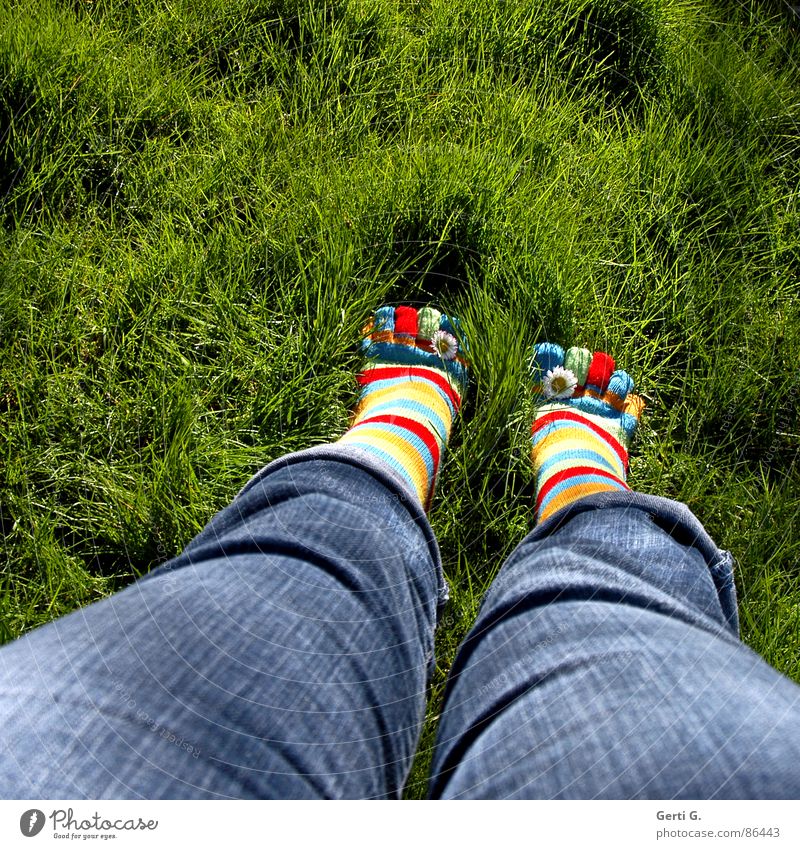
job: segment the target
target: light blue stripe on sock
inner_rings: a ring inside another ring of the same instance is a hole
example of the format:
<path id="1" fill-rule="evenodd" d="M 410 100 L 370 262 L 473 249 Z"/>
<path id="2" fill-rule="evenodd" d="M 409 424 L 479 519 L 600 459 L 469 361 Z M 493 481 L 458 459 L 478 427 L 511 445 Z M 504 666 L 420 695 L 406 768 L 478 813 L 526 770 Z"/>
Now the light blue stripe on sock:
<path id="1" fill-rule="evenodd" d="M 579 461 L 585 460 L 594 465 L 600 465 L 611 473 L 621 478 L 624 476 L 624 469 L 621 463 L 616 467 L 611 465 L 608 460 L 596 452 L 589 449 L 581 449 L 577 450 L 567 450 L 554 454 L 545 461 L 538 469 L 537 474 L 543 476 L 554 466 L 567 460 L 572 461 L 572 465 L 584 465 Z"/>
<path id="2" fill-rule="evenodd" d="M 366 385 L 362 391 L 360 398 L 364 399 L 374 392 L 388 388 L 394 385 L 401 385 L 413 381 L 418 381 L 425 380 L 425 378 L 415 377 L 401 377 L 376 381 Z M 454 418 L 456 414 L 455 409 L 447 394 L 440 389 L 436 384 L 431 381 L 427 381 L 430 386 L 437 391 L 447 404 Z"/>
<path id="3" fill-rule="evenodd" d="M 446 439 L 447 430 L 443 421 L 435 412 L 428 407 L 416 402 L 401 400 L 390 400 L 375 406 L 370 406 L 367 415 L 370 417 L 377 415 L 381 415 L 383 411 L 389 411 L 395 414 L 398 409 L 421 413 L 430 420 L 431 426 L 435 431 L 434 436 L 439 438 L 437 441 L 441 442 Z"/>

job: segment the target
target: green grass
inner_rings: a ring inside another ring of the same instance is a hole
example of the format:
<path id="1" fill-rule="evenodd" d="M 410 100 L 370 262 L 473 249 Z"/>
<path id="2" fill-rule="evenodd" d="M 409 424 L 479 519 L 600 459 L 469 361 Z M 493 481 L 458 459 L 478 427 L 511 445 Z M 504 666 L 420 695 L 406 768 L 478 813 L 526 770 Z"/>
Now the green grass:
<path id="1" fill-rule="evenodd" d="M 425 735 L 406 794 L 421 796 L 446 673 L 496 569 L 530 527 L 532 488 L 526 452 L 529 411 L 522 368 L 526 350 L 540 338 L 606 348 L 634 375 L 650 402 L 631 462 L 635 488 L 685 501 L 736 560 L 743 639 L 779 669 L 800 682 L 800 164 L 800 21 L 779 0 L 541 0 L 341 0 L 323 5 L 295 0 L 26 0 L 0 0 L 0 511 L 5 555 L 0 578 L 0 638 L 6 640 L 109 593 L 175 555 L 259 466 L 282 453 L 337 438 L 354 398 L 359 327 L 376 304 L 433 299 L 463 316 L 475 358 L 467 411 L 450 450 L 432 519 L 453 593 L 437 638 L 438 661 Z"/>

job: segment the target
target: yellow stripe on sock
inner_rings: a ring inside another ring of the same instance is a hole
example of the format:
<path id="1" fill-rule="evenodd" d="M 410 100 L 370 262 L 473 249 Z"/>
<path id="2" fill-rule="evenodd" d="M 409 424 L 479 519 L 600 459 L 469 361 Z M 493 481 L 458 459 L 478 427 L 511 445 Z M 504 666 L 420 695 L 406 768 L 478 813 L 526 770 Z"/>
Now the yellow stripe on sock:
<path id="1" fill-rule="evenodd" d="M 448 428 L 452 427 L 452 418 L 451 408 L 438 389 L 425 380 L 410 382 L 402 382 L 395 386 L 390 386 L 369 393 L 358 403 L 354 412 L 353 426 L 363 418 L 368 418 L 371 414 L 370 410 L 381 404 L 395 400 L 399 402 L 404 402 L 412 401 L 428 407 L 439 416 Z"/>
<path id="2" fill-rule="evenodd" d="M 606 484 L 598 482 L 577 482 L 550 499 L 538 520 L 540 523 L 563 507 L 589 495 L 607 491 L 620 492 L 620 486 L 616 486 L 610 483 Z"/>
<path id="3" fill-rule="evenodd" d="M 615 466 L 609 468 L 600 465 L 597 461 L 569 456 L 549 466 L 543 476 L 539 481 L 539 487 L 543 486 L 550 477 L 561 472 L 579 466 L 595 467 L 605 472 L 614 474 L 621 478 L 624 472 L 618 458 Z M 538 474 L 542 464 L 548 458 L 542 458 L 537 455 L 533 458 L 534 462 L 534 471 Z"/>
<path id="4" fill-rule="evenodd" d="M 583 429 L 566 426 L 561 421 L 558 427 L 549 433 L 536 444 L 534 451 L 534 470 L 538 472 L 540 465 L 555 453 L 561 453 L 589 449 L 595 451 L 612 464 L 612 468 L 616 469 L 620 467 L 621 461 L 618 454 L 600 437 Z M 581 465 L 584 463 L 573 460 L 572 465 Z"/>
<path id="5" fill-rule="evenodd" d="M 438 432 L 433 423 L 430 416 L 426 410 L 420 410 L 401 408 L 389 409 L 376 412 L 372 406 L 369 407 L 363 411 L 363 415 L 358 419 L 354 420 L 353 426 L 376 415 L 394 415 L 403 418 L 410 419 L 417 422 L 428 430 L 442 448 L 447 439 L 447 434 Z M 444 423 L 447 428 L 447 420 Z"/>
<path id="6" fill-rule="evenodd" d="M 360 426 L 355 430 L 350 430 L 341 437 L 338 442 L 365 445 L 370 446 L 395 458 L 408 473 L 412 480 L 421 502 L 425 502 L 429 488 L 428 472 L 425 460 L 418 449 L 402 437 L 399 433 L 375 426 L 366 424 Z"/>

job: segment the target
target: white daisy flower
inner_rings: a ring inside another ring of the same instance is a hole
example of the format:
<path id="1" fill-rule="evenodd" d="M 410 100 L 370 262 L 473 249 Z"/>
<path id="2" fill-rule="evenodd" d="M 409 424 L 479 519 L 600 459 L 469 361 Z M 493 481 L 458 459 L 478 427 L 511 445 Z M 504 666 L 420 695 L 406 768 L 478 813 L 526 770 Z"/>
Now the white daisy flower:
<path id="1" fill-rule="evenodd" d="M 560 400 L 572 397 L 577 383 L 576 375 L 572 371 L 561 366 L 557 366 L 547 372 L 542 383 L 542 390 L 545 397 L 555 400 Z"/>
<path id="2" fill-rule="evenodd" d="M 456 338 L 451 334 L 441 329 L 434 332 L 431 338 L 431 342 L 434 349 L 443 360 L 451 360 L 455 359 L 458 349 L 458 344 Z"/>

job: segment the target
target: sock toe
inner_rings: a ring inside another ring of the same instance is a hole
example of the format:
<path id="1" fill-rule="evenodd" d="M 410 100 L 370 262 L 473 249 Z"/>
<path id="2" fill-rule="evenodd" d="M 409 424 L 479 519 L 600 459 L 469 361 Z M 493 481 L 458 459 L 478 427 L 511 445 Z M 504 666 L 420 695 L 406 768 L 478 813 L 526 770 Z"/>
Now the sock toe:
<path id="1" fill-rule="evenodd" d="M 545 376 L 547 372 L 564 363 L 564 351 L 562 347 L 554 343 L 544 342 L 535 345 L 530 361 L 530 367 L 533 377 L 540 382 Z"/>
<path id="2" fill-rule="evenodd" d="M 429 343 L 434 333 L 440 328 L 441 313 L 437 310 L 431 307 L 425 307 L 419 310 L 418 317 L 418 338 Z"/>
<path id="3" fill-rule="evenodd" d="M 394 311 L 394 332 L 395 336 L 402 336 L 413 342 L 416 339 L 418 331 L 418 316 L 416 308 L 405 306 L 397 306 Z"/>
<path id="4" fill-rule="evenodd" d="M 373 326 L 376 332 L 388 331 L 389 332 L 394 332 L 395 324 L 395 312 L 394 307 L 388 306 L 384 306 L 375 311 Z"/>
<path id="5" fill-rule="evenodd" d="M 612 373 L 605 392 L 613 397 L 609 401 L 615 405 L 623 403 L 628 395 L 634 388 L 634 382 L 630 375 L 623 370 L 617 370 Z"/>
<path id="6" fill-rule="evenodd" d="M 593 356 L 586 379 L 586 387 L 600 393 L 604 392 L 608 386 L 609 381 L 615 368 L 615 361 L 611 356 L 604 352 L 596 351 Z"/>
<path id="7" fill-rule="evenodd" d="M 581 387 L 585 385 L 589 369 L 592 359 L 592 352 L 585 348 L 573 347 L 568 349 L 564 358 L 564 367 L 575 374 L 577 381 L 577 386 Z"/>

